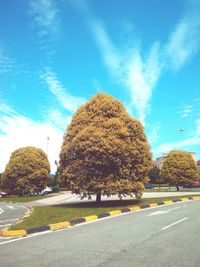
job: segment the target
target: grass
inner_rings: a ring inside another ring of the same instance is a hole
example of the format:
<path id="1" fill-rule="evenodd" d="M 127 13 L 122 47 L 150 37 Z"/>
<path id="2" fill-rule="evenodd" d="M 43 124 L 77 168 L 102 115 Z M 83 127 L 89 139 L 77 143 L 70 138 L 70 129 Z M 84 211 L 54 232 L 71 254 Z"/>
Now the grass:
<path id="1" fill-rule="evenodd" d="M 15 196 L 11 197 L 6 197 L 0 198 L 0 202 L 14 202 L 12 203 L 19 202 L 17 203 L 28 202 L 38 200 L 43 199 L 47 197 L 49 197 L 52 195 L 44 196 L 40 195 L 37 195 L 33 196 L 23 196 L 19 197 Z"/>
<path id="2" fill-rule="evenodd" d="M 165 200 L 171 200 L 179 198 L 177 197 L 168 197 L 154 198 L 142 199 L 141 201 L 133 200 L 126 200 L 104 201 L 100 203 L 92 202 L 87 202 L 72 204 L 68 204 L 49 206 L 35 207 L 31 215 L 22 222 L 11 227 L 12 230 L 27 229 L 34 227 L 37 227 L 46 225 L 59 222 L 66 221 L 79 218 L 90 215 L 97 215 L 105 212 L 136 205 L 148 204 L 157 202 Z M 186 197 L 188 196 L 183 196 Z"/>

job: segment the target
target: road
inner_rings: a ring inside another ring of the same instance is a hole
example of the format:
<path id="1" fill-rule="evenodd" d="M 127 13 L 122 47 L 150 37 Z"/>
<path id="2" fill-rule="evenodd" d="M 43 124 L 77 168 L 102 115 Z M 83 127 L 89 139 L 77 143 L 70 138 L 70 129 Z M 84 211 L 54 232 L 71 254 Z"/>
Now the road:
<path id="1" fill-rule="evenodd" d="M 88 267 L 98 267 L 102 266 L 111 267 L 200 267 L 200 255 L 199 251 L 200 243 L 199 225 L 200 219 L 200 200 L 177 203 L 152 209 L 146 209 L 140 212 L 124 214 L 116 217 L 112 217 L 91 223 L 87 223 L 63 230 L 28 237 L 15 240 L 8 240 L 7 243 L 0 244 L 0 252 L 1 266 L 5 267 L 42 266 Z"/>
<path id="2" fill-rule="evenodd" d="M 0 230 L 6 227 L 12 226 L 11 225 L 16 223 L 16 221 L 23 217 L 25 214 L 29 212 L 29 210 L 25 207 L 18 204 L 10 203 L 6 203 L 0 202 Z"/>

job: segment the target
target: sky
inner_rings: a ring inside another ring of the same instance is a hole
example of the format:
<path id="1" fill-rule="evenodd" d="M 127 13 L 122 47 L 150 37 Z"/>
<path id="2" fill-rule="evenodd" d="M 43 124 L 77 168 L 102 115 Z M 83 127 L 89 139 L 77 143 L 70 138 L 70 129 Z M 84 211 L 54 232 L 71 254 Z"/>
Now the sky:
<path id="1" fill-rule="evenodd" d="M 29 0 L 25 1 L 13 0 L 0 0 L 0 172 L 3 172 L 12 152 L 18 148 L 31 145 L 42 148 L 47 154 L 51 164 L 51 171 L 56 172 L 55 160 L 59 160 L 59 155 L 64 133 L 78 107 L 83 104 L 96 94 L 102 92 L 109 94 L 122 102 L 130 115 L 142 121 L 153 155 L 154 159 L 174 149 L 178 149 L 195 152 L 200 160 L 200 4 L 200 0 L 150 0 Z"/>

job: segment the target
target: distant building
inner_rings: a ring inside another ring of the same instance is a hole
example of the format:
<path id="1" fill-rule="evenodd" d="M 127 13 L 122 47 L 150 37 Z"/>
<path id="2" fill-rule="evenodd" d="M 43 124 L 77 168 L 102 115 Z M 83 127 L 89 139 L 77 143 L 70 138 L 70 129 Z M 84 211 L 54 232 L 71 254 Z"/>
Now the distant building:
<path id="1" fill-rule="evenodd" d="M 156 158 L 155 163 L 154 163 L 156 167 L 159 167 L 157 168 L 161 169 L 163 164 L 164 160 L 168 154 L 164 153 L 166 154 L 164 154 L 160 157 Z M 200 160 L 198 161 L 196 159 L 196 153 L 194 152 L 189 152 L 185 151 L 191 155 L 195 162 L 197 162 L 197 166 L 198 166 L 198 162 L 199 162 L 199 167 L 197 168 L 200 168 Z"/>

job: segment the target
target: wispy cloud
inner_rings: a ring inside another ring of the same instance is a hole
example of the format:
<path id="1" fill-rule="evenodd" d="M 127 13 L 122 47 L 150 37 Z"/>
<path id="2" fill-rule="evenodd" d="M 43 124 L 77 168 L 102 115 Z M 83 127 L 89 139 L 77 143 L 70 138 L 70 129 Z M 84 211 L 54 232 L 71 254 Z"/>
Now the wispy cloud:
<path id="1" fill-rule="evenodd" d="M 189 2 L 188 3 L 185 13 L 183 17 L 177 25 L 175 29 L 171 34 L 165 48 L 166 56 L 168 61 L 173 69 L 177 70 L 185 64 L 199 51 L 200 47 L 200 5 L 199 1 L 194 0 Z"/>
<path id="2" fill-rule="evenodd" d="M 61 105 L 63 108 L 69 111 L 73 112 L 81 105 L 85 102 L 86 102 L 86 99 L 82 97 L 78 97 L 71 95 L 68 91 L 61 83 L 56 75 L 56 74 L 51 71 L 45 71 L 41 76 L 41 78 L 45 81 L 48 86 L 48 88 L 50 91 Z"/>
<path id="3" fill-rule="evenodd" d="M 58 160 L 59 156 L 60 148 L 62 143 L 63 137 L 63 131 L 61 130 L 49 121 L 43 121 L 41 122 L 35 121 L 17 112 L 12 108 L 5 104 L 0 104 L 0 118 L 1 116 L 0 125 L 0 164 L 0 173 L 4 170 L 5 166 L 8 162 L 11 154 L 15 149 L 26 146 L 34 146 L 38 147 L 42 149 L 47 153 L 47 137 L 49 137 L 48 151 L 48 155 L 51 165 L 51 169 L 54 173 L 56 167 L 53 161 Z"/>
<path id="4" fill-rule="evenodd" d="M 33 24 L 35 28 L 40 39 L 39 40 L 40 46 L 41 44 L 41 49 L 45 50 L 50 55 L 54 53 L 54 44 L 56 40 L 58 35 L 60 22 L 58 5 L 56 0 L 33 0 L 29 1 L 29 13 L 33 20 Z"/>
<path id="5" fill-rule="evenodd" d="M 133 31 L 129 29 L 129 37 L 125 46 L 126 50 L 114 44 L 104 24 L 99 20 L 95 16 L 90 9 L 86 1 L 79 0 L 78 4 L 75 0 L 74 6 L 85 15 L 88 25 L 101 52 L 104 62 L 110 72 L 115 78 L 115 80 L 121 83 L 126 89 L 128 91 L 132 101 L 132 107 L 138 111 L 139 118 L 144 122 L 145 118 L 148 113 L 153 91 L 164 71 L 169 70 L 177 70 L 189 61 L 200 48 L 200 19 L 199 15 L 200 9 L 200 4 L 195 0 L 189 2 L 181 19 L 177 24 L 174 30 L 169 34 L 169 38 L 166 44 L 162 45 L 157 41 L 154 42 L 151 47 L 146 53 L 142 53 L 141 42 L 138 37 L 135 36 Z"/>

